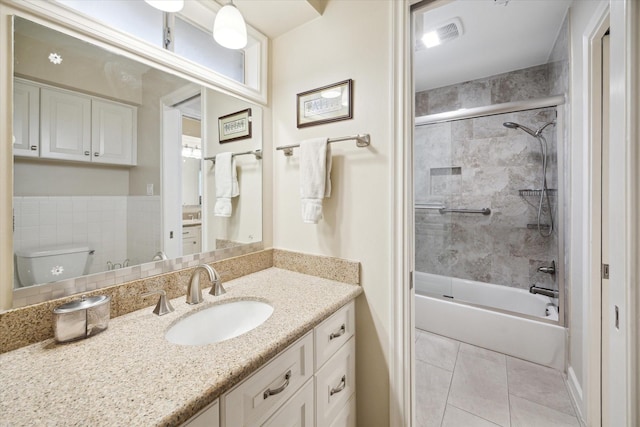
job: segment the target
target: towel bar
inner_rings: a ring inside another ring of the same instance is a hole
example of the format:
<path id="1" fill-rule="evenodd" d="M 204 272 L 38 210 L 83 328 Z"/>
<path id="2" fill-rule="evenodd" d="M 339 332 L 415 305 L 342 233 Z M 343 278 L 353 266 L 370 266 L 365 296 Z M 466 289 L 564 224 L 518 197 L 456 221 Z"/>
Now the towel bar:
<path id="1" fill-rule="evenodd" d="M 254 155 L 256 159 L 257 160 L 263 159 L 262 158 L 262 151 L 261 149 L 257 149 L 255 150 L 247 151 L 238 153 L 234 153 L 233 152 L 232 157 L 234 157 L 242 155 Z M 213 157 L 205 157 L 204 160 L 210 160 L 215 166 L 215 156 L 211 156 Z"/>
<path id="2" fill-rule="evenodd" d="M 370 134 L 360 134 L 354 135 L 328 139 L 328 143 L 341 142 L 341 141 L 356 140 L 356 147 L 366 147 L 370 145 Z M 284 150 L 284 156 L 292 156 L 294 148 L 300 147 L 300 144 L 293 144 L 284 146 L 276 147 L 276 150 Z"/>

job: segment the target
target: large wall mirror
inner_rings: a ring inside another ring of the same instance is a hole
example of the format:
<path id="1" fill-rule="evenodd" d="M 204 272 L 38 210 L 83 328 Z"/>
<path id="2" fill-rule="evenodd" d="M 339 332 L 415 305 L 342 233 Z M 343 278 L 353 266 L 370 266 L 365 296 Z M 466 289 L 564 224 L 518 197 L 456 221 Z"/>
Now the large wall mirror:
<path id="1" fill-rule="evenodd" d="M 69 294 L 76 284 L 84 284 L 77 291 L 95 289 L 116 278 L 132 280 L 143 271 L 158 267 L 159 261 L 179 268 L 199 259 L 197 254 L 260 243 L 262 239 L 262 109 L 257 105 L 188 81 L 169 73 L 15 15 L 14 20 L 14 180 L 13 197 L 14 219 L 14 283 L 2 285 L 14 287 L 14 307 Z M 228 216 L 216 215 L 216 203 L 222 194 L 216 185 L 216 156 L 226 152 L 250 154 L 233 156 L 238 195 L 231 198 Z M 251 113 L 238 116 L 236 126 L 250 127 L 251 131 L 226 141 L 219 134 L 220 118 L 244 111 Z"/>

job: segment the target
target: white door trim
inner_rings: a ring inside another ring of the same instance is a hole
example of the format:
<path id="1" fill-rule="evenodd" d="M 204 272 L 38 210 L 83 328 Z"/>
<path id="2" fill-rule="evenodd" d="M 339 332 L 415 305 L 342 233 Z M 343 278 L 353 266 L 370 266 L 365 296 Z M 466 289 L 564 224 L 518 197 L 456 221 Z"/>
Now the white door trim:
<path id="1" fill-rule="evenodd" d="M 583 400 L 579 406 L 585 409 L 584 418 L 593 425 L 600 424 L 601 416 L 601 329 L 602 323 L 601 294 L 602 290 L 601 275 L 601 225 L 602 221 L 601 214 L 602 192 L 601 184 L 602 176 L 601 170 L 602 162 L 601 156 L 602 144 L 602 53 L 601 40 L 609 28 L 609 7 L 603 7 L 595 16 L 585 35 L 584 42 L 586 53 L 585 58 L 585 88 L 588 99 L 585 116 L 588 120 L 583 124 L 589 143 L 587 174 L 589 178 L 588 183 L 588 239 L 589 243 L 585 277 L 589 278 L 586 291 L 588 312 L 587 323 L 587 375 L 586 384 L 583 384 L 583 396 L 574 396 L 574 398 Z"/>
<path id="2" fill-rule="evenodd" d="M 609 308 L 613 318 L 608 325 L 610 341 L 610 359 L 609 374 L 610 378 L 609 417 L 604 423 L 613 426 L 638 426 L 638 330 L 638 281 L 639 277 L 638 256 L 639 211 L 638 200 L 640 187 L 638 169 L 639 139 L 638 118 L 640 114 L 638 90 L 640 89 L 638 73 L 640 27 L 638 20 L 640 5 L 637 0 L 610 1 L 611 46 L 610 125 L 610 184 L 609 188 L 610 206 L 609 210 L 610 224 L 610 258 L 611 262 L 609 296 Z M 619 327 L 615 326 L 615 310 L 617 306 L 619 314 Z"/>
<path id="3" fill-rule="evenodd" d="M 393 147 L 390 174 L 392 185 L 390 199 L 392 208 L 391 217 L 393 253 L 392 269 L 390 278 L 393 288 L 389 306 L 393 324 L 389 342 L 390 354 L 389 383 L 389 426 L 408 427 L 413 425 L 412 403 L 413 397 L 413 324 L 412 317 L 413 291 L 409 288 L 413 259 L 412 215 L 413 195 L 411 167 L 413 105 L 412 69 L 409 38 L 410 20 L 410 2 L 406 0 L 392 1 L 392 43 L 391 47 L 392 69 L 391 99 L 393 99 L 393 124 L 390 139 Z"/>

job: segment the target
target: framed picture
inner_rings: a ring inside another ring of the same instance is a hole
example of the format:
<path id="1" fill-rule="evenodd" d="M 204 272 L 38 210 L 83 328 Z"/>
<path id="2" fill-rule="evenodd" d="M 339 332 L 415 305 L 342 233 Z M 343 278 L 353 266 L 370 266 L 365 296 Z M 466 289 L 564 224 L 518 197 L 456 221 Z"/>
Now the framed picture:
<path id="1" fill-rule="evenodd" d="M 219 118 L 219 143 L 225 143 L 238 140 L 251 138 L 252 134 L 251 123 L 251 108 L 220 117 Z"/>
<path id="2" fill-rule="evenodd" d="M 353 81 L 350 79 L 344 81 L 312 90 L 297 94 L 297 127 L 300 128 L 349 119 L 353 117 L 352 87 Z"/>

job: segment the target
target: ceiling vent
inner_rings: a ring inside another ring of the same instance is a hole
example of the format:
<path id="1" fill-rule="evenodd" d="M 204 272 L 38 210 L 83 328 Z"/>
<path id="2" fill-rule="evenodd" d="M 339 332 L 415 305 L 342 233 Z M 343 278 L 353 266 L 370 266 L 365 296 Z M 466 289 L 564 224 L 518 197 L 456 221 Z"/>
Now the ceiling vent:
<path id="1" fill-rule="evenodd" d="M 425 21 L 424 26 L 424 30 L 421 39 L 425 47 L 430 48 L 453 40 L 459 37 L 464 33 L 460 18 L 454 18 L 434 27 L 428 25 Z"/>

